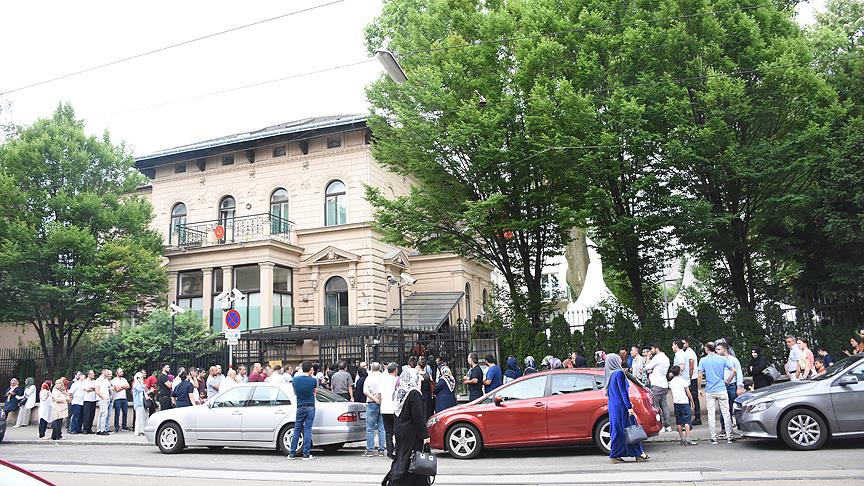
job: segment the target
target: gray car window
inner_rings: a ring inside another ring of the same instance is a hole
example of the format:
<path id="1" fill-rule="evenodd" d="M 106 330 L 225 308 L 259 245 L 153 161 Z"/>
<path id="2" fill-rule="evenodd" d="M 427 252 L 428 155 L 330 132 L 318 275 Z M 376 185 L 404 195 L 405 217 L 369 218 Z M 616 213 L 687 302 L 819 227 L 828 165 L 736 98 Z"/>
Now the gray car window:
<path id="1" fill-rule="evenodd" d="M 576 373 L 557 373 L 552 375 L 552 388 L 551 392 L 552 396 L 569 394 L 572 393 L 594 390 L 594 380 L 591 375 Z"/>
<path id="2" fill-rule="evenodd" d="M 274 406 L 289 405 L 291 402 L 285 393 L 276 387 L 270 386 L 256 386 L 251 397 L 246 406 L 250 407 L 255 406 Z"/>
<path id="3" fill-rule="evenodd" d="M 238 388 L 233 388 L 218 396 L 216 398 L 213 403 L 213 408 L 224 407 L 241 407 L 245 405 L 250 391 L 248 387 L 236 387 Z"/>

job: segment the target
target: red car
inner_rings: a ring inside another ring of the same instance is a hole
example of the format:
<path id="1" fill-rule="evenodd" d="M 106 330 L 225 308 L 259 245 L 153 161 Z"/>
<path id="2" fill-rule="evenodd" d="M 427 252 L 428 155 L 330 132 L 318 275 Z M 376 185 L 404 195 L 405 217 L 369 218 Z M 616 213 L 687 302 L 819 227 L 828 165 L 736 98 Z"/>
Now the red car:
<path id="1" fill-rule="evenodd" d="M 568 445 L 594 442 L 604 453 L 609 453 L 610 439 L 607 399 L 602 390 L 604 378 L 602 369 L 568 369 L 536 373 L 514 380 L 470 403 L 445 410 L 432 416 L 427 423 L 432 448 L 445 450 L 456 459 L 471 459 L 477 457 L 484 448 L 503 448 Z M 649 436 L 657 435 L 661 428 L 659 412 L 654 406 L 651 392 L 629 375 L 630 381 L 629 396 L 640 423 Z"/>

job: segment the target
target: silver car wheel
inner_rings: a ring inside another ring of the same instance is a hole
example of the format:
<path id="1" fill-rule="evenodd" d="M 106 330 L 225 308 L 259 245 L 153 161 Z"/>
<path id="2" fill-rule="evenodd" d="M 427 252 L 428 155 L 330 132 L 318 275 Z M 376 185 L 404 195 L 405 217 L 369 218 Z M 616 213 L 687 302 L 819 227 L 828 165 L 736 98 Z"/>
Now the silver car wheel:
<path id="1" fill-rule="evenodd" d="M 164 449 L 169 450 L 173 449 L 176 446 L 178 439 L 177 431 L 172 427 L 164 427 L 161 431 L 159 438 L 160 444 Z"/>
<path id="2" fill-rule="evenodd" d="M 284 451 L 290 451 L 291 443 L 293 435 L 294 427 L 286 428 L 284 435 L 283 436 Z M 302 432 L 298 440 L 297 451 L 296 452 L 302 450 L 304 439 Z"/>
<path id="3" fill-rule="evenodd" d="M 611 450 L 611 426 L 609 421 L 606 421 L 602 427 L 599 432 L 599 438 L 601 443 L 606 450 Z"/>
<path id="4" fill-rule="evenodd" d="M 789 421 L 787 428 L 789 435 L 794 442 L 805 447 L 813 445 L 820 439 L 822 432 L 818 423 L 812 416 L 802 414 L 793 416 Z"/>
<path id="5" fill-rule="evenodd" d="M 465 427 L 459 427 L 450 435 L 449 442 L 449 449 L 455 454 L 462 457 L 470 455 L 474 452 L 477 446 L 477 438 L 473 431 Z"/>

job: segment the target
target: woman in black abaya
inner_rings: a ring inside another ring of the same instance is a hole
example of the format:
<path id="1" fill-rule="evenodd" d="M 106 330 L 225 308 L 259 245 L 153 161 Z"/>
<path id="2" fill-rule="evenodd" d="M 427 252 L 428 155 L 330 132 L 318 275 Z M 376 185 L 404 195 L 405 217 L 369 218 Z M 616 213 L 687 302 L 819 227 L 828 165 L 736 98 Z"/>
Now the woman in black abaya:
<path id="1" fill-rule="evenodd" d="M 395 486 L 427 486 L 429 479 L 425 476 L 408 473 L 412 452 L 421 450 L 424 444 L 429 443 L 429 437 L 426 427 L 426 415 L 420 387 L 420 377 L 416 369 L 407 368 L 403 371 L 399 378 L 396 393 L 395 428 L 396 450 L 396 457 L 391 466 L 390 477 L 390 485 Z"/>

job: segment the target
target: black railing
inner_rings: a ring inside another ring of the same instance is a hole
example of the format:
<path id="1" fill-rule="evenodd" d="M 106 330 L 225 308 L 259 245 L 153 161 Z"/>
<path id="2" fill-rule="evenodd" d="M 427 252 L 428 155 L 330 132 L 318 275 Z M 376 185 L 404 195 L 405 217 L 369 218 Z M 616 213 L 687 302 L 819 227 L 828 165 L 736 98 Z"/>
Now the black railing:
<path id="1" fill-rule="evenodd" d="M 184 247 L 200 247 L 272 239 L 290 243 L 290 233 L 294 223 L 289 220 L 267 213 L 201 222 L 181 224 L 172 229 L 169 246 Z"/>

